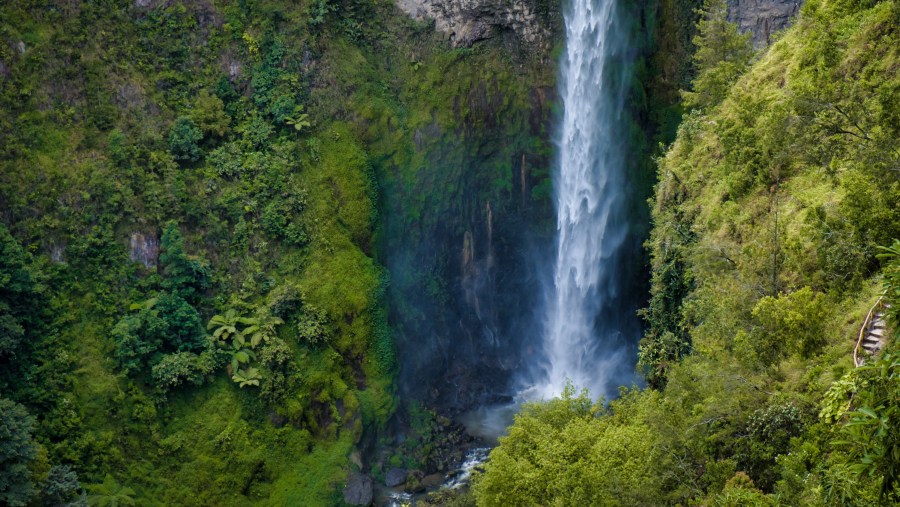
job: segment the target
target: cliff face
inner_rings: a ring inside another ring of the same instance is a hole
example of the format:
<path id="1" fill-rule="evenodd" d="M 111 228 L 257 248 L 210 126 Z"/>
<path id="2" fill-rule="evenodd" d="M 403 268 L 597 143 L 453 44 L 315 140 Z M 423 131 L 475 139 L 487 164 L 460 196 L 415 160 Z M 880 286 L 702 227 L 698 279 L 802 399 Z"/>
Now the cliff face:
<path id="1" fill-rule="evenodd" d="M 755 48 L 761 48 L 767 46 L 773 34 L 784 29 L 789 25 L 792 18 L 796 16 L 802 4 L 802 0 L 728 0 L 729 20 L 737 24 L 741 32 L 751 31 L 753 35 L 752 39 Z"/>
<path id="2" fill-rule="evenodd" d="M 550 39 L 550 31 L 545 27 L 532 4 L 522 0 L 395 0 L 398 7 L 416 20 L 434 19 L 436 29 L 446 34 L 451 44 L 457 47 L 469 47 L 477 41 L 493 37 L 505 30 L 514 31 L 523 43 L 534 45 L 545 45 Z"/>

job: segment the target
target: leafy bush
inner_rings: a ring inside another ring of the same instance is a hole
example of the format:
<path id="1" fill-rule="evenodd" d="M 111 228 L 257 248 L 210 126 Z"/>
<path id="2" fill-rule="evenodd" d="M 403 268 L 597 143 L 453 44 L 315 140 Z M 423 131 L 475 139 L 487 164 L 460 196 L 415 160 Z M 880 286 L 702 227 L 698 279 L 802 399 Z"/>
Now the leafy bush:
<path id="1" fill-rule="evenodd" d="M 214 352 L 210 351 L 198 355 L 191 352 L 181 352 L 165 355 L 157 364 L 153 366 L 151 374 L 155 385 L 160 391 L 165 392 L 185 384 L 202 385 L 207 376 L 213 372 L 217 366 Z"/>
<path id="2" fill-rule="evenodd" d="M 824 343 L 830 310 L 823 294 L 814 292 L 808 286 L 797 291 L 775 297 L 768 296 L 760 299 L 752 313 L 759 326 L 751 338 L 754 355 L 765 365 L 769 365 L 788 352 L 797 352 L 803 357 L 811 357 Z"/>
<path id="3" fill-rule="evenodd" d="M 880 487 L 880 500 L 886 505 L 900 503 L 900 435 L 895 431 L 900 425 L 900 399 L 897 395 L 900 391 L 900 358 L 894 353 L 887 353 L 871 364 L 860 368 L 861 374 L 867 381 L 867 387 L 858 392 L 854 401 L 857 408 L 849 414 L 849 420 L 841 429 L 841 438 L 833 443 L 840 448 L 847 449 L 852 460 L 849 469 L 855 476 L 875 478 Z"/>
<path id="4" fill-rule="evenodd" d="M 303 308 L 297 323 L 297 328 L 298 338 L 310 345 L 317 345 L 328 341 L 330 337 L 330 332 L 327 314 L 324 309 L 319 308 L 312 305 L 306 304 Z"/>
<path id="5" fill-rule="evenodd" d="M 128 374 L 143 370 L 155 353 L 188 352 L 203 350 L 206 346 L 206 337 L 199 314 L 188 302 L 175 294 L 166 293 L 139 306 L 138 313 L 122 318 L 113 329 L 112 333 L 116 346 L 116 356 L 122 369 Z"/>
<path id="6" fill-rule="evenodd" d="M 877 256 L 886 264 L 883 271 L 884 281 L 884 292 L 887 302 L 891 305 L 887 312 L 894 318 L 895 323 L 900 320 L 900 240 L 895 239 L 890 247 L 881 247 L 881 253 Z"/>
<path id="7" fill-rule="evenodd" d="M 200 159 L 202 151 L 199 145 L 203 138 L 203 132 L 194 122 L 190 117 L 180 117 L 174 122 L 169 135 L 169 148 L 172 155 L 176 160 L 194 162 Z"/>

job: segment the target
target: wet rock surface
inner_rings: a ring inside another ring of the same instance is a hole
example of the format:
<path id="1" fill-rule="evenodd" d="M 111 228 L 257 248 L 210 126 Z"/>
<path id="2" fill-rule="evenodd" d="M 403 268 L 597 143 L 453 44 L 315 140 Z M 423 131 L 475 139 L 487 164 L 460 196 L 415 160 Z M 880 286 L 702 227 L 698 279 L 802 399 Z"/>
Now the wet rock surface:
<path id="1" fill-rule="evenodd" d="M 148 268 L 156 268 L 160 245 L 159 239 L 154 234 L 139 232 L 133 232 L 130 237 L 129 246 L 129 256 L 132 261 L 139 262 Z"/>
<path id="2" fill-rule="evenodd" d="M 390 468 L 385 475 L 385 485 L 389 487 L 394 487 L 399 486 L 405 483 L 407 479 L 408 474 L 407 470 L 399 468 Z"/>

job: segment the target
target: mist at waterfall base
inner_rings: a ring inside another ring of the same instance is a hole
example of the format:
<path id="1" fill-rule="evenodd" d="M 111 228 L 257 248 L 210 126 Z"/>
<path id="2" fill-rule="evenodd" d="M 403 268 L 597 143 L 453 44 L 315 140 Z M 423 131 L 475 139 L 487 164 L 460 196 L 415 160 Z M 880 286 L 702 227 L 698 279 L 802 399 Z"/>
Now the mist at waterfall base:
<path id="1" fill-rule="evenodd" d="M 491 440 L 504 433 L 522 402 L 558 397 L 567 385 L 588 390 L 594 399 L 616 397 L 620 385 L 630 385 L 638 380 L 635 375 L 636 350 L 641 330 L 636 312 L 641 302 L 639 271 L 641 267 L 640 238 L 630 225 L 629 218 L 634 192 L 628 177 L 629 157 L 627 103 L 633 64 L 627 7 L 615 0 L 571 0 L 564 10 L 566 47 L 560 63 L 559 95 L 564 107 L 556 127 L 557 165 L 554 176 L 557 218 L 555 260 L 544 264 L 552 267 L 542 285 L 544 297 L 535 313 L 534 329 L 540 331 L 539 353 L 525 356 L 518 374 L 513 378 L 514 401 L 475 409 L 461 418 L 470 433 Z"/>

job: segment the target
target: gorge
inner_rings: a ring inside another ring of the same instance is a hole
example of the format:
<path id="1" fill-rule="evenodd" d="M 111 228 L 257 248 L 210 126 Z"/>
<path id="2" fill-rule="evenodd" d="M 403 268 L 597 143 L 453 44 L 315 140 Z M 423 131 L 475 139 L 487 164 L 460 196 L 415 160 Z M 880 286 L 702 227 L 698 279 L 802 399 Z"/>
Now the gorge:
<path id="1" fill-rule="evenodd" d="M 890 0 L 77 0 L 0 2 L 0 505 L 401 505 L 461 507 L 523 505 L 889 506 L 900 502 L 897 432 L 900 372 L 895 339 L 900 301 L 900 1 Z M 862 346 L 877 334 L 879 347 Z"/>

